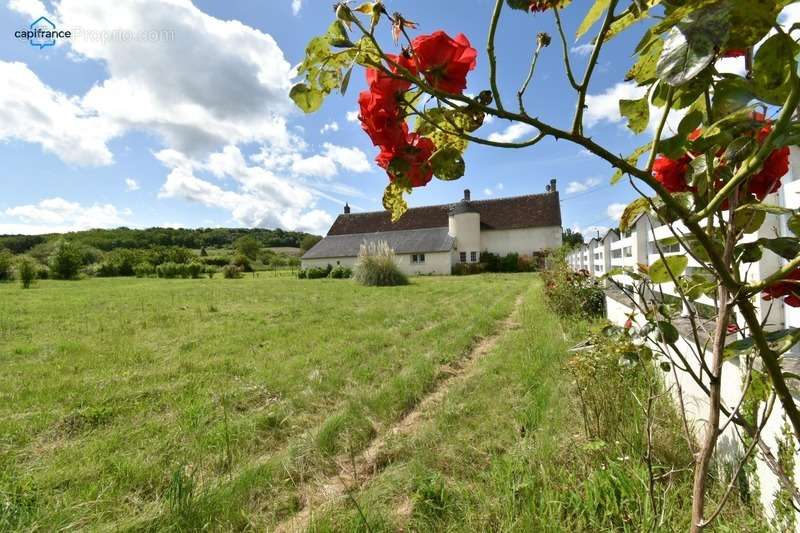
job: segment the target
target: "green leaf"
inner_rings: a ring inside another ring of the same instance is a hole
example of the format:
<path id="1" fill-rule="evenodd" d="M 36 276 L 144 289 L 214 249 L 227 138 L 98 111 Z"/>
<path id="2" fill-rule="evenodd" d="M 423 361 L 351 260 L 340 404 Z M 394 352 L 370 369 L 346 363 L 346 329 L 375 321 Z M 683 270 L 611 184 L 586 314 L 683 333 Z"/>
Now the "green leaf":
<path id="1" fill-rule="evenodd" d="M 298 83 L 292 87 L 289 95 L 298 107 L 306 113 L 311 113 L 319 109 L 323 101 L 323 95 L 320 91 L 311 88 L 304 83 Z"/>
<path id="2" fill-rule="evenodd" d="M 743 210 L 737 209 L 734 215 L 734 222 L 737 228 L 741 229 L 745 233 L 754 233 L 762 226 L 766 218 L 766 211 L 760 210 Z"/>
<path id="3" fill-rule="evenodd" d="M 620 223 L 619 228 L 621 232 L 627 231 L 638 218 L 641 215 L 647 212 L 650 208 L 650 204 L 647 198 L 640 197 L 629 204 L 625 209 L 620 219 Z"/>
<path id="4" fill-rule="evenodd" d="M 786 352 L 800 340 L 800 328 L 792 328 L 772 332 L 765 334 L 765 339 L 770 350 L 779 355 Z M 724 355 L 726 359 L 740 355 L 755 352 L 756 348 L 755 341 L 751 336 L 734 342 L 727 345 L 724 350 Z"/>
<path id="5" fill-rule="evenodd" d="M 794 56 L 797 50 L 797 46 L 787 34 L 779 33 L 774 35 L 761 45 L 755 55 L 753 66 L 753 84 L 756 95 L 762 100 L 771 104 L 780 105 L 785 101 L 791 88 L 792 78 L 792 70 L 794 66 Z"/>
<path id="6" fill-rule="evenodd" d="M 348 88 L 351 76 L 353 69 L 352 65 L 347 71 L 341 83 L 340 89 L 340 93 L 344 96 Z"/>
<path id="7" fill-rule="evenodd" d="M 331 46 L 339 48 L 346 48 L 354 46 L 354 44 L 348 36 L 345 26 L 341 20 L 335 20 L 328 29 L 327 36 Z"/>
<path id="8" fill-rule="evenodd" d="M 786 259 L 792 260 L 800 254 L 800 242 L 797 238 L 791 237 L 780 237 L 772 239 L 762 238 L 757 241 L 761 246 Z"/>
<path id="9" fill-rule="evenodd" d="M 626 74 L 626 81 L 635 80 L 639 86 L 648 85 L 657 79 L 656 67 L 659 56 L 660 57 L 663 47 L 663 41 L 657 37 L 648 47 L 641 52 L 636 62 Z"/>
<path id="10" fill-rule="evenodd" d="M 800 236 L 800 215 L 794 214 L 788 218 L 787 223 L 788 229 L 793 233 L 798 236 Z"/>
<path id="11" fill-rule="evenodd" d="M 465 163 L 460 151 L 453 147 L 446 147 L 436 151 L 432 156 L 430 160 L 434 175 L 438 178 L 445 181 L 457 180 L 465 174 Z"/>
<path id="12" fill-rule="evenodd" d="M 660 4 L 662 0 L 644 0 L 642 1 L 632 2 L 628 9 L 621 14 L 616 16 L 616 18 L 610 27 L 605 39 L 607 41 L 611 39 L 634 24 L 648 18 L 647 16 L 650 9 Z"/>
<path id="13" fill-rule="evenodd" d="M 740 244 L 735 247 L 735 255 L 739 257 L 739 260 L 743 263 L 751 263 L 759 261 L 763 256 L 763 252 L 761 246 L 759 246 L 757 242 L 750 242 L 746 243 Z"/>
<path id="14" fill-rule="evenodd" d="M 650 267 L 649 272 L 650 278 L 652 282 L 658 284 L 671 282 L 673 277 L 678 278 L 685 270 L 688 263 L 688 256 L 684 255 L 675 255 L 657 259 Z M 669 275 L 671 271 L 672 276 Z"/>
<path id="15" fill-rule="evenodd" d="M 717 51 L 724 43 L 730 28 L 730 8 L 725 1 L 693 12 L 675 26 L 669 29 L 662 53 L 657 65 L 657 77 L 674 86 L 683 85 L 701 73 L 715 59 Z"/>
<path id="16" fill-rule="evenodd" d="M 746 107 L 753 100 L 754 96 L 751 82 L 738 76 L 726 75 L 714 85 L 712 109 L 713 116 L 718 117 L 722 117 Z"/>
<path id="17" fill-rule="evenodd" d="M 649 119 L 649 110 L 648 97 L 646 96 L 637 100 L 629 100 L 623 99 L 619 101 L 620 114 L 628 119 L 628 128 L 635 133 L 642 133 L 647 127 Z"/>
<path id="18" fill-rule="evenodd" d="M 737 208 L 736 212 L 761 211 L 767 213 L 779 215 L 795 213 L 792 209 L 787 208 L 771 204 L 757 203 L 748 203 Z"/>
<path id="19" fill-rule="evenodd" d="M 639 159 L 642 155 L 650 150 L 652 144 L 648 143 L 639 147 L 635 150 L 630 155 L 626 157 L 626 161 L 635 167 Z M 624 175 L 623 170 L 617 169 L 613 175 L 610 181 L 612 185 L 616 184 Z"/>
<path id="20" fill-rule="evenodd" d="M 443 108 L 433 108 L 424 112 L 422 116 L 417 116 L 415 131 L 419 134 L 431 138 L 438 149 L 447 148 L 453 148 L 462 153 L 466 148 L 469 142 L 456 134 L 470 133 L 482 125 L 483 114 L 468 108 L 447 109 Z"/>
<path id="21" fill-rule="evenodd" d="M 576 39 L 580 39 L 600 18 L 607 9 L 610 3 L 610 0 L 596 0 L 583 19 L 576 32 Z"/>
<path id="22" fill-rule="evenodd" d="M 755 141 L 750 137 L 743 136 L 735 138 L 727 147 L 724 152 L 723 157 L 728 163 L 734 166 L 738 164 L 748 157 L 756 146 Z"/>
<path id="23" fill-rule="evenodd" d="M 661 341 L 668 344 L 672 344 L 678 341 L 679 337 L 678 330 L 669 322 L 663 321 L 659 321 L 657 324 L 659 331 L 659 337 Z"/>

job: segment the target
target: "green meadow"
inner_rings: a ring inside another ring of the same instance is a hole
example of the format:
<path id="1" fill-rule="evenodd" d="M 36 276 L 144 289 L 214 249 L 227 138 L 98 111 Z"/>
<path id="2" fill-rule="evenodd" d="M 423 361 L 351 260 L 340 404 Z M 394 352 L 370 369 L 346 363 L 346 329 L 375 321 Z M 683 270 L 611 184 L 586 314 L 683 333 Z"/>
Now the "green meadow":
<path id="1" fill-rule="evenodd" d="M 645 506 L 638 463 L 616 460 L 619 449 L 586 441 L 564 366 L 571 343 L 585 334 L 591 324 L 576 319 L 562 324 L 545 306 L 538 276 L 525 274 L 413 279 L 408 287 L 364 288 L 348 280 L 300 280 L 262 274 L 258 277 L 173 280 L 122 278 L 38 282 L 31 290 L 0 283 L 0 531 L 270 531 L 304 510 L 304 490 L 314 479 L 337 478 L 343 456 L 354 460 L 377 439 L 386 440 L 378 470 L 348 486 L 347 498 L 334 498 L 314 510 L 303 528 L 313 531 L 557 531 L 638 530 Z M 436 390 L 443 396 L 409 431 L 393 436 L 392 428 Z M 721 518 L 722 531 L 758 530 L 748 510 L 735 505 Z M 681 530 L 688 518 L 688 497 L 676 490 L 670 502 L 670 523 Z M 484 337 L 494 342 L 462 379 L 450 379 Z"/>

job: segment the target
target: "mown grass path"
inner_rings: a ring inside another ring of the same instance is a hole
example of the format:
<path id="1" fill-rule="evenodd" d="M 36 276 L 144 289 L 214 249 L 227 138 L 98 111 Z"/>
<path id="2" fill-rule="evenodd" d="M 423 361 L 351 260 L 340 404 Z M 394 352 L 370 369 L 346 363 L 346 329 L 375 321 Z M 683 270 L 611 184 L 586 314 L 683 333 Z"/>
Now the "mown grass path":
<path id="1" fill-rule="evenodd" d="M 275 533 L 286 533 L 306 530 L 315 508 L 333 504 L 372 479 L 387 465 L 385 455 L 388 439 L 410 434 L 419 429 L 420 425 L 442 402 L 451 388 L 471 378 L 474 374 L 481 359 L 491 352 L 501 337 L 511 329 L 519 326 L 517 315 L 523 301 L 523 294 L 516 298 L 515 305 L 511 313 L 491 335 L 480 340 L 473 348 L 467 356 L 453 364 L 442 365 L 438 371 L 439 378 L 434 389 L 398 421 L 381 434 L 377 435 L 366 449 L 357 455 L 342 455 L 336 459 L 337 471 L 332 475 L 308 481 L 301 489 L 303 496 L 303 507 L 298 513 L 276 526 Z"/>
<path id="2" fill-rule="evenodd" d="M 12 284 L 0 284 L 0 476 L 0 530 L 71 530 L 268 529 L 296 513 L 304 504 L 299 490 L 308 480 L 336 472 L 336 457 L 363 451 L 374 438 L 404 416 L 436 387 L 442 366 L 457 366 L 480 339 L 491 335 L 535 277 L 524 275 L 488 275 L 465 278 L 418 278 L 408 287 L 365 289 L 347 281 L 268 278 L 229 280 L 90 279 L 77 282 L 44 281 L 28 292 Z"/>

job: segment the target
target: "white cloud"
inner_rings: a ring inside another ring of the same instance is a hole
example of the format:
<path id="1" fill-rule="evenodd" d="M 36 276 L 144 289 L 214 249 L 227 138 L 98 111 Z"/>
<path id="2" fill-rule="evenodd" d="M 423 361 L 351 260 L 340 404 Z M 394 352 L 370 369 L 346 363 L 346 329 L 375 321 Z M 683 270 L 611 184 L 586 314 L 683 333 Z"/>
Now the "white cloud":
<path id="1" fill-rule="evenodd" d="M 0 140 L 20 139 L 27 142 L 40 144 L 45 151 L 55 154 L 67 163 L 83 165 L 109 165 L 114 158 L 105 144 L 119 133 L 119 129 L 108 121 L 85 110 L 78 99 L 52 89 L 43 83 L 24 63 L 0 61 L 0 78 L 5 80 L 5 87 L 0 93 Z"/>
<path id="2" fill-rule="evenodd" d="M 237 147 L 230 145 L 219 153 L 213 154 L 205 161 L 197 161 L 173 150 L 162 150 L 155 155 L 170 171 L 158 196 L 162 198 L 178 198 L 229 211 L 233 219 L 246 227 L 279 227 L 290 230 L 304 230 L 318 232 L 326 232 L 333 218 L 326 212 L 316 208 L 315 191 L 301 183 L 280 177 L 264 167 L 249 166 Z M 225 189 L 196 175 L 201 172 L 209 172 L 219 178 L 230 179 L 235 183 L 235 189 Z"/>
<path id="3" fill-rule="evenodd" d="M 504 188 L 504 184 L 501 182 L 497 184 L 496 187 L 499 190 L 503 190 Z"/>
<path id="4" fill-rule="evenodd" d="M 584 116 L 586 126 L 591 127 L 604 122 L 618 124 L 624 128 L 627 121 L 621 115 L 619 111 L 619 100 L 624 99 L 635 100 L 643 97 L 646 93 L 646 87 L 639 87 L 633 82 L 620 82 L 599 95 L 587 95 L 586 102 L 587 108 Z M 647 128 L 650 134 L 654 134 L 665 110 L 649 104 L 649 120 Z M 671 134 L 677 131 L 678 124 L 685 114 L 685 110 L 672 110 L 669 115 L 666 125 L 666 132 Z"/>
<path id="5" fill-rule="evenodd" d="M 536 129 L 527 124 L 518 123 L 514 123 L 501 132 L 492 133 L 488 138 L 491 141 L 508 143 L 517 141 L 528 135 Z"/>
<path id="6" fill-rule="evenodd" d="M 83 107 L 127 129 L 144 129 L 158 133 L 169 146 L 186 153 L 196 154 L 213 150 L 230 143 L 255 142 L 288 142 L 284 117 L 289 111 L 288 89 L 291 83 L 291 67 L 280 48 L 271 36 L 235 20 L 221 20 L 205 14 L 188 1 L 141 0 L 136 2 L 112 3 L 102 0 L 62 0 L 57 6 L 57 14 L 62 25 L 75 28 L 118 28 L 124 21 L 124 27 L 159 34 L 161 38 L 136 40 L 75 38 L 70 40 L 71 52 L 79 59 L 97 60 L 105 66 L 110 77 L 91 88 L 82 100 Z"/>
<path id="7" fill-rule="evenodd" d="M 59 197 L 44 199 L 35 204 L 22 205 L 6 209 L 4 215 L 18 220 L 10 224 L 0 224 L 0 232 L 32 233 L 67 232 L 95 228 L 110 228 L 127 224 L 126 218 L 133 214 L 130 209 L 118 210 L 113 204 L 104 204 L 82 205 L 77 202 L 71 202 Z"/>
<path id="8" fill-rule="evenodd" d="M 335 132 L 339 131 L 339 126 L 337 122 L 333 121 L 331 122 L 323 125 L 323 126 L 320 131 L 321 134 L 324 134 L 330 131 Z"/>
<path id="9" fill-rule="evenodd" d="M 594 45 L 586 43 L 588 44 L 575 45 L 570 48 L 572 52 L 582 56 L 589 56 L 594 48 Z"/>
<path id="10" fill-rule="evenodd" d="M 298 15 L 302 7 L 302 0 L 292 0 L 291 7 L 293 15 Z"/>
<path id="11" fill-rule="evenodd" d="M 492 189 L 488 188 L 484 188 L 483 191 L 484 195 L 489 196 L 491 196 L 495 193 L 494 192 Z"/>
<path id="12" fill-rule="evenodd" d="M 127 191 L 132 192 L 140 189 L 140 186 L 137 181 L 131 178 L 126 178 L 125 180 Z"/>
<path id="13" fill-rule="evenodd" d="M 346 114 L 346 120 L 349 122 L 357 122 L 359 119 L 359 112 L 358 110 L 354 110 L 352 111 L 348 111 Z"/>
<path id="14" fill-rule="evenodd" d="M 572 181 L 568 183 L 565 193 L 572 194 L 584 192 L 589 190 L 595 187 L 600 184 L 600 179 L 593 177 L 589 177 L 582 181 Z"/>
<path id="15" fill-rule="evenodd" d="M 483 189 L 483 194 L 486 196 L 492 196 L 496 194 L 497 192 L 501 191 L 505 188 L 504 187 L 503 183 L 499 182 L 493 187 L 491 188 L 488 187 Z"/>
<path id="16" fill-rule="evenodd" d="M 611 203 L 607 208 L 607 214 L 612 220 L 619 221 L 626 207 L 626 204 L 620 203 Z"/>
<path id="17" fill-rule="evenodd" d="M 583 227 L 578 224 L 573 224 L 571 228 L 573 232 L 581 233 L 584 237 L 584 240 L 587 242 L 591 239 L 598 236 L 602 237 L 610 228 L 604 225 L 592 225 L 585 227 Z"/>

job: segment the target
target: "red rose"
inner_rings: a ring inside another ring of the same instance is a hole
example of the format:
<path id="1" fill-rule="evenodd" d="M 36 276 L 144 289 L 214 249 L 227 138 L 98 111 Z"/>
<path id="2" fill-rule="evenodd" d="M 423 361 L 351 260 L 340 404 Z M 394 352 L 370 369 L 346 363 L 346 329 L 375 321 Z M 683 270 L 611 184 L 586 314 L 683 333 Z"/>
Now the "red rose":
<path id="1" fill-rule="evenodd" d="M 401 116 L 399 108 L 393 95 L 388 97 L 371 91 L 364 91 L 359 94 L 360 116 L 362 127 L 372 141 L 375 146 L 384 147 L 393 147 L 404 143 L 408 130 L 408 126 Z"/>
<path id="2" fill-rule="evenodd" d="M 477 51 L 472 47 L 465 35 L 459 33 L 454 40 L 443 31 L 437 31 L 432 34 L 419 36 L 412 41 L 412 48 L 415 55 L 419 70 L 433 87 L 444 92 L 456 94 L 461 94 L 466 87 L 466 78 L 469 71 L 473 70 L 476 66 Z"/>
<path id="3" fill-rule="evenodd" d="M 783 302 L 793 307 L 800 307 L 800 268 L 790 273 L 787 277 L 767 287 L 762 293 L 762 297 L 766 300 L 771 300 L 776 298 L 785 297 Z"/>
<path id="4" fill-rule="evenodd" d="M 727 325 L 726 329 L 728 334 L 733 334 L 739 331 L 737 324 L 733 323 L 731 323 Z"/>
<path id="5" fill-rule="evenodd" d="M 752 194 L 759 200 L 763 200 L 767 195 L 778 191 L 782 185 L 781 178 L 789 171 L 789 147 L 782 147 L 771 152 L 767 157 L 764 162 L 761 170 L 750 178 L 748 185 L 748 191 Z"/>
<path id="6" fill-rule="evenodd" d="M 375 160 L 377 164 L 388 171 L 389 177 L 393 180 L 397 178 L 389 169 L 390 164 L 395 163 L 402 171 L 404 175 L 413 187 L 425 186 L 432 179 L 433 171 L 429 160 L 435 149 L 434 141 L 412 132 L 404 143 L 393 148 L 384 148 Z"/>
<path id="7" fill-rule="evenodd" d="M 656 159 L 653 165 L 653 175 L 657 181 L 661 183 L 667 191 L 674 193 L 690 191 L 690 188 L 686 182 L 686 176 L 689 163 L 691 159 L 687 154 L 676 160 L 670 159 L 663 155 L 659 155 Z"/>
<path id="8" fill-rule="evenodd" d="M 721 56 L 724 57 L 740 57 L 745 55 L 746 53 L 746 49 L 730 49 L 722 52 Z"/>
<path id="9" fill-rule="evenodd" d="M 369 68 L 366 71 L 366 79 L 371 92 L 387 96 L 393 96 L 396 98 L 402 93 L 406 92 L 411 86 L 411 82 L 394 78 L 382 71 L 377 69 Z M 389 70 L 397 74 L 398 68 L 393 64 L 395 63 L 409 71 L 414 75 L 417 75 L 416 65 L 409 58 L 402 54 L 398 56 L 387 54 L 386 56 L 390 63 Z"/>
<path id="10" fill-rule="evenodd" d="M 629 318 L 628 318 L 625 323 L 624 326 L 625 330 L 630 329 L 633 327 L 633 323 L 631 319 Z"/>

